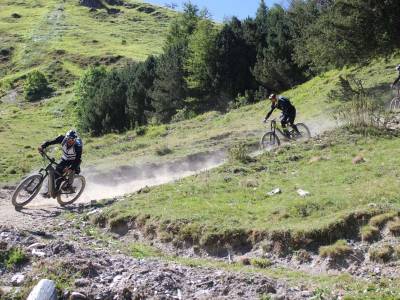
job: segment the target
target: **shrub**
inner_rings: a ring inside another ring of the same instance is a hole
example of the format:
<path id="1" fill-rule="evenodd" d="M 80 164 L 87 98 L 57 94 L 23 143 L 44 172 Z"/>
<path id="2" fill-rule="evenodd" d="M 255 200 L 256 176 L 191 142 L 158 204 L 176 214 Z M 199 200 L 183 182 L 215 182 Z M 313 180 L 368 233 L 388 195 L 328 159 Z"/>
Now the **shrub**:
<path id="1" fill-rule="evenodd" d="M 370 260 L 373 261 L 383 263 L 390 261 L 392 259 L 394 252 L 394 250 L 392 246 L 386 244 L 378 247 L 370 248 L 369 253 Z"/>
<path id="2" fill-rule="evenodd" d="M 136 128 L 135 131 L 137 136 L 144 136 L 146 134 L 147 130 L 148 129 L 144 126 L 140 126 Z"/>
<path id="3" fill-rule="evenodd" d="M 343 123 L 346 127 L 355 131 L 366 135 L 379 133 L 379 130 L 386 129 L 391 120 L 390 113 L 386 111 L 384 102 L 371 97 L 364 88 L 361 81 L 353 76 L 349 76 L 348 78 L 341 77 L 337 89 L 331 91 L 327 97 L 331 100 L 335 100 L 343 102 L 336 110 L 334 113 L 334 117 Z"/>
<path id="4" fill-rule="evenodd" d="M 44 74 L 39 71 L 34 71 L 30 73 L 29 73 L 25 82 L 24 87 L 24 96 L 26 100 L 31 101 L 36 101 L 48 96 L 51 92 L 52 91 L 50 87 L 47 79 Z"/>
<path id="5" fill-rule="evenodd" d="M 176 114 L 173 116 L 171 121 L 173 122 L 177 122 L 187 120 L 196 117 L 196 113 L 193 111 L 187 108 L 182 108 L 184 109 L 178 109 Z"/>
<path id="6" fill-rule="evenodd" d="M 0 250 L 0 266 L 4 266 L 8 269 L 11 269 L 22 264 L 28 260 L 28 258 L 23 250 L 19 248 L 11 248 L 8 250 Z"/>
<path id="7" fill-rule="evenodd" d="M 248 162 L 250 159 L 250 157 L 248 155 L 248 147 L 243 143 L 239 143 L 230 148 L 229 151 L 228 155 L 229 157 L 229 161 L 233 162 L 238 161 L 244 163 Z"/>
<path id="8" fill-rule="evenodd" d="M 167 147 L 169 146 L 164 145 L 156 149 L 156 151 L 157 155 L 162 156 L 167 155 L 173 152 L 170 148 Z"/>
<path id="9" fill-rule="evenodd" d="M 255 267 L 262 268 L 266 268 L 270 267 L 273 263 L 269 259 L 261 258 L 255 258 L 250 260 L 252 266 L 253 265 Z"/>
<path id="10" fill-rule="evenodd" d="M 335 258 L 342 257 L 351 253 L 352 253 L 352 250 L 345 240 L 338 240 L 335 244 L 327 246 L 321 246 L 319 250 L 319 254 L 322 258 L 323 257 Z"/>

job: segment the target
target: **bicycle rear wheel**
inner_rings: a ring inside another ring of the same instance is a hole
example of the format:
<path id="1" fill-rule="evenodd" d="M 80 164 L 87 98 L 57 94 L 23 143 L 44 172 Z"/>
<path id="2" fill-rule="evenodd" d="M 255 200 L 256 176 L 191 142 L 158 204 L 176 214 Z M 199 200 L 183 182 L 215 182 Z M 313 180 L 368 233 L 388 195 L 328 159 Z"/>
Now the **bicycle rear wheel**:
<path id="1" fill-rule="evenodd" d="M 262 137 L 260 141 L 260 148 L 263 150 L 267 150 L 267 151 L 271 150 L 280 146 L 280 141 L 278 137 L 275 133 L 271 132 L 266 132 Z"/>
<path id="2" fill-rule="evenodd" d="M 294 134 L 293 137 L 296 141 L 305 141 L 311 138 L 311 134 L 309 128 L 303 123 L 300 123 L 296 124 L 296 125 L 299 132 Z"/>
<path id="3" fill-rule="evenodd" d="M 399 110 L 400 108 L 400 97 L 396 97 L 392 99 L 390 103 L 390 110 L 392 111 Z"/>
<path id="4" fill-rule="evenodd" d="M 81 195 L 83 192 L 86 185 L 86 181 L 84 177 L 79 175 L 75 175 L 74 177 L 73 184 L 70 188 L 69 185 L 69 181 L 65 181 L 61 184 L 60 189 L 57 196 L 57 200 L 60 205 L 63 206 L 71 204 L 77 200 Z"/>
<path id="5" fill-rule="evenodd" d="M 24 179 L 17 187 L 12 196 L 12 203 L 15 208 L 22 208 L 34 199 L 39 192 L 43 181 L 43 176 L 39 174 L 34 174 Z"/>

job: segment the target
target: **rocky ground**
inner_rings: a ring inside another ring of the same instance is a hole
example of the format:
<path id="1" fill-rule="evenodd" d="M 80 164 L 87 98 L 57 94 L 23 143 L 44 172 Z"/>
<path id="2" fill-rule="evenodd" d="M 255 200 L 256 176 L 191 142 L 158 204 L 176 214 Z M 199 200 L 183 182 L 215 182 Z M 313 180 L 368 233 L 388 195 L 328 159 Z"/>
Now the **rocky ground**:
<path id="1" fill-rule="evenodd" d="M 299 288 L 291 287 L 283 281 L 273 280 L 261 275 L 234 273 L 223 271 L 208 267 L 190 267 L 155 259 L 135 259 L 122 253 L 118 250 L 112 248 L 108 242 L 88 236 L 81 231 L 85 226 L 85 222 L 78 224 L 74 221 L 64 221 L 61 217 L 53 216 L 49 222 L 38 222 L 35 227 L 30 229 L 19 229 L 15 226 L 0 225 L 0 244 L 2 250 L 14 248 L 22 249 L 26 253 L 28 261 L 13 269 L 0 268 L 0 283 L 4 292 L 12 294 L 33 286 L 39 279 L 57 276 L 64 278 L 66 289 L 59 291 L 62 299 L 139 299 L 257 299 L 262 295 L 270 295 L 278 299 L 305 299 L 313 293 Z"/>

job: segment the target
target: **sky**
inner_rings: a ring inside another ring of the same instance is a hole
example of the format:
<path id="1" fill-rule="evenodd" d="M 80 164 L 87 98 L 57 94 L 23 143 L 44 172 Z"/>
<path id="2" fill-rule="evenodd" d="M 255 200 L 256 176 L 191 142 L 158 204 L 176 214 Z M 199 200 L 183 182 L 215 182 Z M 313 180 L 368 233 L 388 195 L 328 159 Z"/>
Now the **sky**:
<path id="1" fill-rule="evenodd" d="M 191 0 L 192 3 L 197 5 L 200 9 L 206 7 L 215 21 L 222 22 L 225 17 L 230 17 L 235 16 L 240 19 L 244 19 L 249 16 L 254 17 L 260 1 L 258 0 Z M 144 1 L 162 6 L 172 4 L 172 3 L 177 4 L 177 10 L 181 9 L 183 3 L 188 2 L 188 0 L 146 0 Z M 271 7 L 274 3 L 283 4 L 288 1 L 282 0 L 265 0 L 266 5 Z"/>

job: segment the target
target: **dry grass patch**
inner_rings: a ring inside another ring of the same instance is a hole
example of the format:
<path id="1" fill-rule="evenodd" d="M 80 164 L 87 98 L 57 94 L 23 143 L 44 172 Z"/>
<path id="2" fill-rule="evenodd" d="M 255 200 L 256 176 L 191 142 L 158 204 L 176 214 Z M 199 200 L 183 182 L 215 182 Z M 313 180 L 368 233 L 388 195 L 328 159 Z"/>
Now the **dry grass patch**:
<path id="1" fill-rule="evenodd" d="M 360 233 L 362 241 L 366 241 L 370 242 L 377 239 L 379 236 L 380 231 L 379 230 L 377 227 L 369 225 L 365 225 L 360 229 Z"/>
<path id="2" fill-rule="evenodd" d="M 396 236 L 400 236 L 400 219 L 396 219 L 396 220 L 389 222 L 388 225 L 389 231 L 390 231 L 392 235 Z"/>
<path id="3" fill-rule="evenodd" d="M 371 261 L 382 263 L 385 263 L 391 260 L 393 257 L 394 252 L 394 248 L 390 245 L 385 244 L 377 247 L 371 247 L 369 251 L 369 256 Z"/>
<path id="4" fill-rule="evenodd" d="M 327 257 L 332 258 L 336 258 L 345 256 L 350 254 L 354 251 L 352 249 L 345 240 L 339 240 L 332 245 L 327 246 L 323 246 L 319 248 L 319 254 L 320 256 L 325 258 Z"/>
<path id="5" fill-rule="evenodd" d="M 381 228 L 389 221 L 394 219 L 399 214 L 396 212 L 390 212 L 382 214 L 372 217 L 369 222 L 369 225 L 376 227 Z"/>

